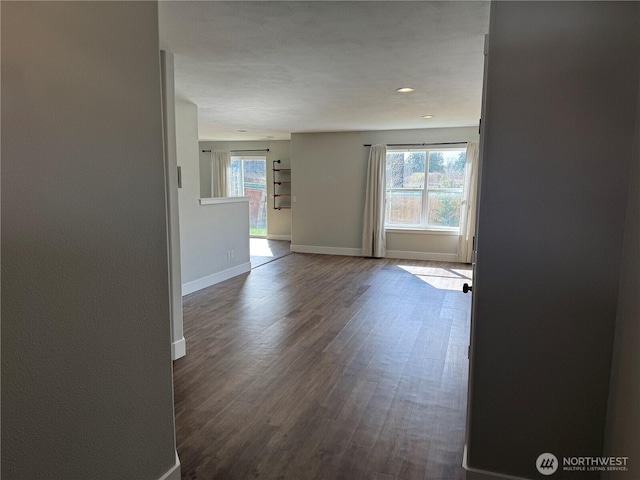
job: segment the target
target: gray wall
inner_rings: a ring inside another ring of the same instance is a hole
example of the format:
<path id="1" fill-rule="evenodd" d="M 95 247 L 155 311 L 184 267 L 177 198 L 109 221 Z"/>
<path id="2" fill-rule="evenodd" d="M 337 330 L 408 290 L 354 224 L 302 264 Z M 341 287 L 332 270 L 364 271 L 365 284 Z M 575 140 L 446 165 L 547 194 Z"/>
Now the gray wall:
<path id="1" fill-rule="evenodd" d="M 273 210 L 273 174 L 272 169 L 274 160 L 282 159 L 281 168 L 290 168 L 290 141 L 286 140 L 273 141 L 247 141 L 243 142 L 235 141 L 219 142 L 207 141 L 200 142 L 200 150 L 237 150 L 246 149 L 250 150 L 259 149 L 269 149 L 269 152 L 256 152 L 255 155 L 265 155 L 267 159 L 267 193 L 268 197 L 267 212 L 267 238 L 286 240 L 291 238 L 291 210 Z M 208 198 L 211 194 L 211 171 L 210 154 L 200 152 L 200 175 L 201 195 Z M 241 151 L 235 155 L 242 155 Z"/>
<path id="2" fill-rule="evenodd" d="M 175 464 L 167 259 L 167 240 L 161 115 L 157 7 L 156 3 L 108 2 L 2 2 L 2 10 L 2 386 L 2 476 L 6 479 L 157 479 Z"/>
<path id="3" fill-rule="evenodd" d="M 213 205 L 203 205 L 199 204 L 200 194 L 198 130 L 196 105 L 182 101 L 176 101 L 176 114 L 177 160 L 182 169 L 182 187 L 179 191 L 181 263 L 182 269 L 183 295 L 203 287 L 250 269 L 249 234 L 249 213 L 248 202 Z M 235 251 L 232 259 L 226 258 L 229 250 Z"/>
<path id="4" fill-rule="evenodd" d="M 640 460 L 636 457 L 640 449 L 640 297 L 638 293 L 640 289 L 640 84 L 639 84 L 635 147 L 632 167 L 630 173 L 630 186 L 628 200 L 620 285 L 612 367 L 610 392 L 608 408 L 606 454 L 611 455 L 629 454 L 634 455 L 626 478 L 633 479 L 640 478 Z M 609 478 L 621 478 L 619 474 L 614 474 Z"/>
<path id="5" fill-rule="evenodd" d="M 291 146 L 292 164 L 292 192 L 297 197 L 293 206 L 292 229 L 292 249 L 322 253 L 323 251 L 351 255 L 361 255 L 361 248 L 368 155 L 370 150 L 362 145 L 381 143 L 465 142 L 478 140 L 478 130 L 476 126 L 461 128 L 380 131 L 335 133 L 308 133 L 292 134 Z M 456 261 L 458 238 L 456 234 L 387 234 L 387 251 L 431 254 L 432 259 Z"/>
<path id="6" fill-rule="evenodd" d="M 484 144 L 477 238 L 478 253 L 474 284 L 468 463 L 473 468 L 531 478 L 543 478 L 535 468 L 536 457 L 546 451 L 558 456 L 602 456 L 622 247 L 638 92 L 638 2 L 493 2 L 491 16 L 486 110 L 482 119 L 487 136 Z M 553 478 L 598 478 L 598 473 L 558 473 Z M 615 455 L 633 455 L 626 451 Z"/>

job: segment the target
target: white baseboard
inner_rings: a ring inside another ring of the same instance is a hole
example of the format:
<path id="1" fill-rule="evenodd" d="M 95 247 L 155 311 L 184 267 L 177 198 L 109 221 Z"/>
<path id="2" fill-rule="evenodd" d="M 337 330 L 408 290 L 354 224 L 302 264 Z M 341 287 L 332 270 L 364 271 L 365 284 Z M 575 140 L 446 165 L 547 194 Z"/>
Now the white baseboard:
<path id="1" fill-rule="evenodd" d="M 465 480 L 532 480 L 522 477 L 518 477 L 495 472 L 486 471 L 469 467 L 467 463 L 467 447 L 465 443 L 463 453 L 463 459 L 462 466 L 465 471 Z"/>
<path id="2" fill-rule="evenodd" d="M 291 241 L 291 235 L 273 235 L 269 234 L 265 237 L 269 240 L 276 240 Z"/>
<path id="3" fill-rule="evenodd" d="M 176 463 L 164 474 L 157 480 L 181 480 L 181 472 L 180 463 L 178 455 L 176 450 L 175 457 Z"/>
<path id="4" fill-rule="evenodd" d="M 458 262 L 457 254 L 450 254 L 423 252 L 417 252 L 393 250 L 387 250 L 386 254 L 384 258 L 398 259 L 415 260 L 441 261 L 446 262 Z M 301 253 L 323 254 L 347 256 L 362 256 L 362 250 L 358 248 L 326 247 L 320 246 L 296 245 L 291 244 L 291 251 Z"/>
<path id="5" fill-rule="evenodd" d="M 183 336 L 181 339 L 172 343 L 171 348 L 172 356 L 172 360 L 176 360 L 186 355 L 186 342 Z"/>
<path id="6" fill-rule="evenodd" d="M 323 254 L 331 255 L 350 256 L 362 256 L 362 250 L 359 248 L 326 247 L 319 246 L 297 245 L 292 244 L 290 248 L 292 252 L 302 253 Z"/>
<path id="7" fill-rule="evenodd" d="M 417 252 L 393 250 L 387 250 L 385 258 L 399 259 L 416 260 L 438 261 L 447 262 L 458 262 L 458 258 L 457 254 L 449 254 L 425 252 Z"/>
<path id="8" fill-rule="evenodd" d="M 251 271 L 251 262 L 247 262 L 231 268 L 202 278 L 182 285 L 182 295 L 184 296 L 197 291 L 229 279 L 241 274 L 246 273 Z"/>

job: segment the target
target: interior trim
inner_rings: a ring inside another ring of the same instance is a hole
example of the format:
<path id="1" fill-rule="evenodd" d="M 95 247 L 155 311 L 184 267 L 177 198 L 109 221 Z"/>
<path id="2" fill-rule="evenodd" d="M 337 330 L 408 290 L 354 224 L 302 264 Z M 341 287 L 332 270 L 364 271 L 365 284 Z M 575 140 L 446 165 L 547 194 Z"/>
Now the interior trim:
<path id="1" fill-rule="evenodd" d="M 457 254 L 434 253 L 430 252 L 418 252 L 394 250 L 387 250 L 386 254 L 386 258 L 398 259 L 415 260 L 438 261 L 459 263 Z"/>
<path id="2" fill-rule="evenodd" d="M 362 256 L 362 249 L 360 248 L 327 247 L 319 246 L 297 245 L 292 244 L 290 248 L 292 252 L 302 253 L 321 254 L 333 255 L 348 256 Z"/>
<path id="3" fill-rule="evenodd" d="M 181 480 L 181 466 L 177 451 L 175 453 L 175 463 L 165 474 L 158 478 L 158 480 Z"/>
<path id="4" fill-rule="evenodd" d="M 211 198 L 199 198 L 200 205 L 223 204 L 228 203 L 232 203 L 249 202 L 250 198 L 248 197 L 215 197 Z"/>
<path id="5" fill-rule="evenodd" d="M 268 239 L 266 240 L 274 240 L 291 241 L 291 235 L 277 235 L 267 234 L 266 238 Z"/>
<path id="6" fill-rule="evenodd" d="M 251 271 L 251 262 L 247 262 L 236 266 L 207 276 L 184 284 L 182 286 L 182 296 L 187 295 L 216 284 L 234 277 L 241 274 L 246 273 Z"/>
<path id="7" fill-rule="evenodd" d="M 186 342 L 184 336 L 178 340 L 173 342 L 172 343 L 171 348 L 172 356 L 172 360 L 176 360 L 186 355 Z"/>

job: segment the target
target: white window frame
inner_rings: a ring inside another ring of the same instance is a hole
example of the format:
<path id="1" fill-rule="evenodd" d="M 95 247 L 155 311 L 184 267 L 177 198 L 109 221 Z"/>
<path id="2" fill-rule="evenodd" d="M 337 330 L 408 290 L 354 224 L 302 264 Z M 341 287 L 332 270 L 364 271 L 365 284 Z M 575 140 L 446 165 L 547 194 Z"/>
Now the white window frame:
<path id="1" fill-rule="evenodd" d="M 386 154 L 393 153 L 420 152 L 425 152 L 425 170 L 424 185 L 422 189 L 418 188 L 396 188 L 386 187 L 386 201 L 388 198 L 389 192 L 393 190 L 400 191 L 417 191 L 422 192 L 422 200 L 420 220 L 420 224 L 409 224 L 405 225 L 399 224 L 387 224 L 385 218 L 385 230 L 390 233 L 395 231 L 406 233 L 412 232 L 419 233 L 452 234 L 459 234 L 460 227 L 453 227 L 428 225 L 428 201 L 430 192 L 451 192 L 464 194 L 464 190 L 459 188 L 428 188 L 429 156 L 430 152 L 458 151 L 464 151 L 464 148 L 454 147 L 434 147 L 430 148 L 388 149 Z"/>

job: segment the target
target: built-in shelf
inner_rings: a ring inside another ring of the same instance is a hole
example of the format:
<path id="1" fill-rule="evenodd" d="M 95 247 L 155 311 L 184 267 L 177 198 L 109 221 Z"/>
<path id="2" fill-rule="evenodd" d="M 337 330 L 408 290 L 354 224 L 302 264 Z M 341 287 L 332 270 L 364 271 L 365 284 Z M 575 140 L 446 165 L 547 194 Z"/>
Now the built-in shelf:
<path id="1" fill-rule="evenodd" d="M 279 168 L 278 164 L 281 164 L 281 160 L 275 160 L 273 163 L 273 182 L 274 186 L 273 203 L 273 208 L 277 210 L 287 209 L 291 209 L 291 181 L 290 177 L 291 173 L 291 168 Z"/>

